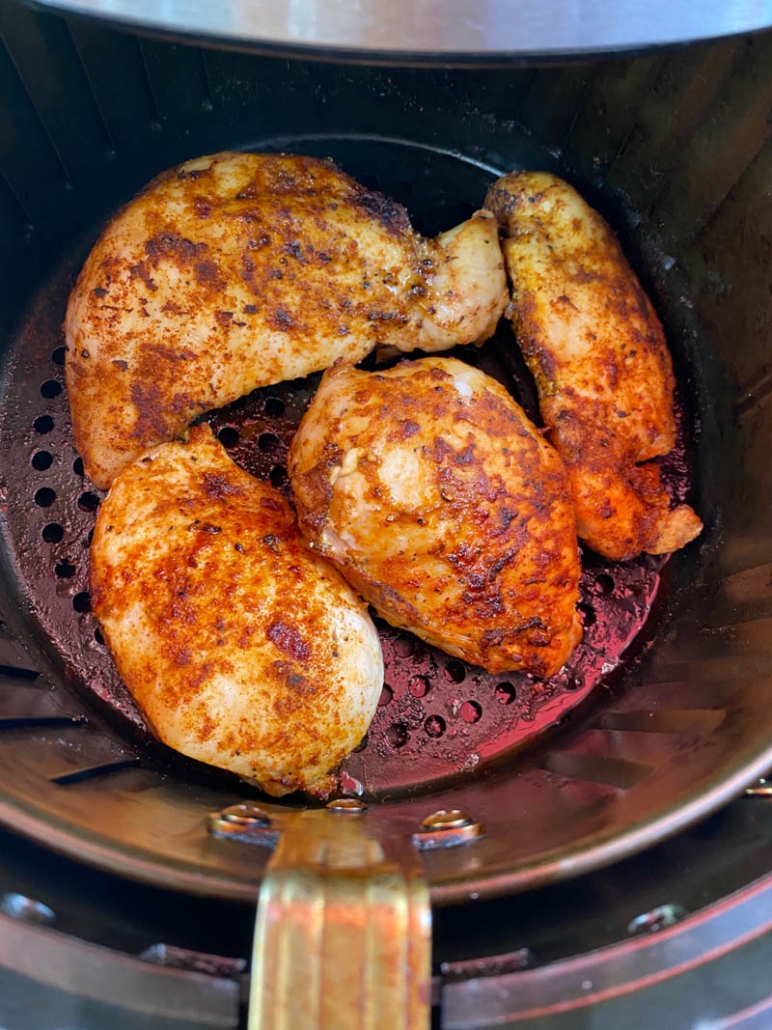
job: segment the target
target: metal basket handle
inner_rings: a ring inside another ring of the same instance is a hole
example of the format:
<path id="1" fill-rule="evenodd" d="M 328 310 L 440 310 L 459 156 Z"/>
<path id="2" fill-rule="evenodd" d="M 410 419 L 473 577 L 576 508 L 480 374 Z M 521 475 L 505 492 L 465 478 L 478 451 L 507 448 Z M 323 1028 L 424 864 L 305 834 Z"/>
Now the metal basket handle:
<path id="1" fill-rule="evenodd" d="M 255 933 L 248 1030 L 425 1030 L 429 1027 L 431 919 L 428 888 L 417 867 L 406 868 L 386 858 L 380 844 L 366 833 L 364 820 L 358 816 L 355 804 L 336 811 L 309 811 L 293 814 L 283 821 L 282 831 L 260 890 Z"/>

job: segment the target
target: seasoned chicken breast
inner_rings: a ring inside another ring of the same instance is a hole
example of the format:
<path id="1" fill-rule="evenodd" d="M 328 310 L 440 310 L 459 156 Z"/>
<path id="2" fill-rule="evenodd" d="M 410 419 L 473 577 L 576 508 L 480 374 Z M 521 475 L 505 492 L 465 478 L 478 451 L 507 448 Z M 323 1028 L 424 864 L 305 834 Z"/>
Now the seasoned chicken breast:
<path id="1" fill-rule="evenodd" d="M 643 551 L 659 554 L 677 550 L 700 533 L 703 523 L 688 505 L 672 506 L 653 458 L 669 453 L 675 442 L 672 365 L 659 320 L 606 222 L 566 183 L 547 173 L 525 173 L 506 175 L 493 185 L 485 202 L 504 229 L 503 249 L 513 291 L 508 313 L 539 392 L 541 412 L 551 440 L 566 464 L 572 488 L 579 537 L 597 552 L 614 559 L 629 559 Z"/>
<path id="2" fill-rule="evenodd" d="M 335 782 L 329 773 L 361 741 L 373 716 L 382 687 L 383 672 L 379 639 L 365 607 L 333 567 L 305 548 L 292 509 L 280 494 L 236 466 L 205 425 L 191 430 L 189 443 L 175 442 L 159 446 L 119 475 L 99 511 L 91 551 L 90 582 L 93 610 L 120 673 L 153 730 L 163 742 L 190 757 L 258 781 L 263 790 L 278 796 L 297 789 L 324 796 Z"/>
<path id="3" fill-rule="evenodd" d="M 405 628 L 450 653 L 495 672 L 522 669 L 547 677 L 560 668 L 582 635 L 576 608 L 580 567 L 568 484 L 561 460 L 499 383 L 477 370 L 455 359 L 426 358 L 401 363 L 388 371 L 365 373 L 339 363 L 326 373 L 290 447 L 288 467 L 302 530 L 313 548 L 337 565 L 351 584 L 393 625 Z"/>
<path id="4" fill-rule="evenodd" d="M 340 356 L 357 363 L 377 344 L 432 350 L 485 339 L 493 332 L 508 297 L 496 222 L 488 212 L 478 212 L 466 223 L 430 242 L 413 233 L 404 208 L 363 187 L 327 161 L 287 155 L 224 153 L 192 160 L 157 177 L 112 220 L 92 250 L 72 292 L 66 315 L 66 377 L 76 443 L 89 478 L 102 489 L 147 448 L 179 435 L 201 412 L 225 405 L 257 387 L 304 376 L 327 367 Z"/>

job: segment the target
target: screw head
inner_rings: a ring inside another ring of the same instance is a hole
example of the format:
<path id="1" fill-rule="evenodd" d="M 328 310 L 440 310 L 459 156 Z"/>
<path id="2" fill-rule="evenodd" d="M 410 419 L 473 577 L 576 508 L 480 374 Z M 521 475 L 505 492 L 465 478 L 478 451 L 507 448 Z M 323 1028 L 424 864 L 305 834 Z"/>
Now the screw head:
<path id="1" fill-rule="evenodd" d="M 0 911 L 9 916 L 20 921 L 44 925 L 50 925 L 54 923 L 56 918 L 55 914 L 51 908 L 36 900 L 15 892 L 4 893 L 0 899 Z"/>
<path id="2" fill-rule="evenodd" d="M 435 812 L 423 819 L 421 823 L 421 829 L 432 831 L 456 830 L 471 826 L 472 820 L 465 812 L 456 809 L 446 810 L 442 809 Z"/>
<path id="3" fill-rule="evenodd" d="M 456 809 L 446 810 L 442 809 L 435 812 L 425 818 L 422 822 L 419 830 L 412 835 L 412 844 L 421 851 L 439 848 L 447 848 L 462 844 L 470 843 L 485 836 L 483 824 L 474 821 L 467 813 Z"/>
<path id="4" fill-rule="evenodd" d="M 753 798 L 757 797 L 768 798 L 772 796 L 772 779 L 760 778 L 756 783 L 746 788 L 744 793 L 745 797 Z"/>
<path id="5" fill-rule="evenodd" d="M 262 826 L 266 827 L 271 825 L 271 819 L 259 806 L 248 803 L 239 803 L 228 807 L 220 813 L 220 818 L 227 823 L 245 827 Z"/>
<path id="6" fill-rule="evenodd" d="M 335 799 L 327 803 L 326 808 L 331 811 L 338 813 L 355 814 L 363 814 L 367 809 L 367 805 L 363 802 L 355 798 L 345 798 Z"/>
<path id="7" fill-rule="evenodd" d="M 628 934 L 634 934 L 642 931 L 655 932 L 673 925 L 685 917 L 687 913 L 683 906 L 671 903 L 660 906 L 633 919 L 628 925 L 627 930 Z"/>

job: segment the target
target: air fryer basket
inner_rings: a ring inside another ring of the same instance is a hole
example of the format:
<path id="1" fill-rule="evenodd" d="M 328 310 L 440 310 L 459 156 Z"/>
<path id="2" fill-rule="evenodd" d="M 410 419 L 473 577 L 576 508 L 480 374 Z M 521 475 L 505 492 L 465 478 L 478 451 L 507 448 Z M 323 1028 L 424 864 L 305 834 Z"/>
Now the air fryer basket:
<path id="1" fill-rule="evenodd" d="M 106 216 L 159 170 L 194 155 L 229 148 L 278 149 L 327 155 L 407 206 L 419 228 L 432 232 L 465 217 L 496 173 L 517 167 L 550 169 L 572 181 L 610 220 L 660 312 L 677 366 L 695 488 L 693 503 L 706 522 L 704 537 L 668 562 L 648 624 L 624 661 L 553 730 L 519 754 L 409 790 L 399 781 L 367 811 L 368 828 L 389 854 L 405 853 L 423 817 L 437 809 L 460 808 L 485 826 L 486 836 L 462 847 L 425 851 L 422 862 L 434 902 L 528 887 L 602 864 L 645 846 L 715 808 L 772 765 L 772 709 L 766 695 L 772 660 L 772 540 L 767 455 L 772 439 L 767 332 L 772 306 L 768 283 L 772 222 L 766 192 L 771 170 L 772 38 L 761 36 L 632 59 L 510 70 L 378 69 L 280 60 L 152 41 L 0 1 L 0 236 L 3 240 L 0 312 L 4 353 L 3 394 L 0 703 L 0 819 L 51 847 L 129 875 L 191 891 L 252 900 L 270 851 L 210 837 L 205 815 L 256 794 L 249 787 L 156 750 L 98 699 L 111 693 L 84 586 L 89 524 L 98 497 L 84 480 L 66 433 L 59 326 L 68 286 Z M 460 730 L 486 708 L 479 694 L 466 696 L 462 669 L 453 697 Z M 389 703 L 408 708 L 422 697 L 404 679 Z M 260 803 L 280 828 L 292 806 Z M 489 684 L 491 706 L 508 699 Z M 77 661 L 63 641 L 78 638 Z M 82 690 L 85 664 L 92 692 Z"/>

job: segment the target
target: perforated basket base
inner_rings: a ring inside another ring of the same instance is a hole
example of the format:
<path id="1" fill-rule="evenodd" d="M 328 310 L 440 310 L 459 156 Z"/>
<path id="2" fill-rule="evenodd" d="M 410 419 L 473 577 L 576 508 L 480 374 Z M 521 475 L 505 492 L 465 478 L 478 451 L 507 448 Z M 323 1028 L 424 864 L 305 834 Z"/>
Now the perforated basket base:
<path id="1" fill-rule="evenodd" d="M 378 710 L 365 740 L 344 765 L 341 776 L 342 791 L 377 796 L 431 790 L 525 744 L 585 698 L 617 664 L 647 618 L 658 584 L 663 559 L 645 556 L 628 563 L 611 563 L 587 552 L 581 586 L 585 638 L 560 673 L 544 683 L 519 673 L 495 677 L 379 622 L 385 662 L 385 683 Z M 135 735 L 148 736 L 142 717 L 118 676 L 89 608 L 87 555 L 97 509 L 104 495 L 84 478 L 82 462 L 74 449 L 63 373 L 64 351 L 60 326 L 70 286 L 83 258 L 79 253 L 64 264 L 39 295 L 16 339 L 6 385 L 6 402 L 0 433 L 5 473 L 14 495 L 7 514 L 9 540 L 24 593 L 34 609 L 40 635 L 74 676 L 76 684 L 129 723 Z M 232 456 L 245 469 L 291 496 L 285 465 L 288 445 L 320 378 L 316 376 L 259 390 L 207 418 Z M 534 388 L 508 326 L 502 322 L 498 335 L 481 349 L 459 347 L 454 354 L 499 379 L 535 419 L 539 419 Z M 438 155 L 436 169 L 423 148 L 415 154 L 401 146 L 405 166 L 412 158 L 438 186 L 444 179 L 444 210 L 462 217 L 469 174 L 475 170 L 481 181 L 471 196 L 480 196 L 492 176 L 484 170 Z M 681 494 L 686 486 L 686 471 L 675 454 L 668 463 L 669 477 Z M 368 182 L 388 192 L 390 184 L 370 174 Z M 447 203 L 455 188 L 459 191 L 457 204 Z"/>
<path id="2" fill-rule="evenodd" d="M 404 848 L 424 815 L 438 807 L 463 807 L 486 825 L 487 836 L 472 847 L 426 854 L 424 864 L 435 901 L 511 889 L 571 874 L 641 846 L 645 833 L 664 833 L 713 804 L 754 767 L 734 768 L 712 794 L 703 788 L 716 769 L 711 750 L 731 755 L 728 737 L 712 733 L 726 715 L 723 694 L 702 705 L 683 682 L 673 694 L 674 717 L 659 672 L 643 693 L 617 692 L 620 679 L 633 677 L 652 635 L 644 627 L 658 587 L 663 562 L 647 557 L 619 565 L 585 554 L 582 586 L 585 639 L 561 674 L 544 684 L 522 675 L 494 677 L 381 624 L 387 685 L 368 736 L 341 770 L 341 790 L 375 800 L 366 818 L 387 847 Z M 8 349 L 0 413 L 0 469 L 5 487 L 1 564 L 20 611 L 7 613 L 48 676 L 14 675 L 0 681 L 0 819 L 52 846 L 112 869 L 180 888 L 231 897 L 251 897 L 267 857 L 264 849 L 210 839 L 205 828 L 206 812 L 257 792 L 233 777 L 182 758 L 154 743 L 117 675 L 88 607 L 87 568 L 90 533 L 102 495 L 87 482 L 72 443 L 63 374 L 61 324 L 68 291 L 96 233 L 92 233 L 41 287 Z M 431 234 L 469 216 L 497 170 L 437 149 L 387 139 L 305 136 L 270 140 L 258 147 L 333 156 L 345 170 L 407 205 L 419 230 Z M 286 492 L 284 460 L 289 439 L 316 385 L 313 378 L 256 392 L 208 419 L 237 462 Z M 536 416 L 533 388 L 508 327 L 479 351 L 461 347 L 457 355 L 495 376 Z M 682 496 L 688 482 L 680 450 L 665 471 L 676 495 Z M 700 782 L 703 795 L 686 815 L 670 805 Z M 280 826 L 284 806 L 264 802 Z M 590 705 L 577 717 L 573 709 L 586 698 Z M 543 730 L 562 721 L 562 730 L 544 735 Z"/>

